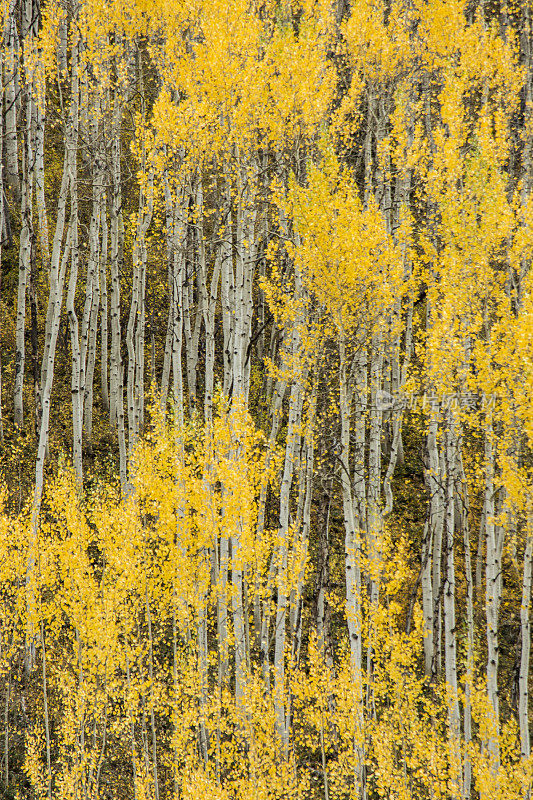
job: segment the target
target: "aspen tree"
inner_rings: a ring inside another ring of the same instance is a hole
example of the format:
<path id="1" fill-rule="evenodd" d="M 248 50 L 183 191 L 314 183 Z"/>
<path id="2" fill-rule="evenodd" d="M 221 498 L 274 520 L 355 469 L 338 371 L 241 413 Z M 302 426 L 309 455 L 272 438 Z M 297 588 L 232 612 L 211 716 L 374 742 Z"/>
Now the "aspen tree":
<path id="1" fill-rule="evenodd" d="M 118 436 L 121 484 L 125 486 L 127 475 L 127 460 L 124 417 L 123 374 L 121 355 L 120 294 L 119 261 L 121 257 L 122 239 L 121 185 L 120 187 L 121 164 L 120 135 L 122 108 L 119 94 L 116 90 L 113 100 L 112 147 L 110 214 L 110 281 L 111 285 L 110 302 L 111 334 L 110 373 L 110 417 L 117 430 Z"/>
<path id="2" fill-rule="evenodd" d="M 165 201 L 167 225 L 168 259 L 169 306 L 163 370 L 161 381 L 161 405 L 165 408 L 170 378 L 170 371 L 172 367 L 172 379 L 173 393 L 181 421 L 183 421 L 183 396 L 182 355 L 183 320 L 182 312 L 183 274 L 183 264 L 185 257 L 186 218 L 189 199 L 187 189 L 179 184 L 176 188 L 176 197 L 172 193 L 168 179 L 165 174 Z"/>
<path id="3" fill-rule="evenodd" d="M 5 97 L 5 127 L 4 136 L 6 161 L 5 166 L 7 183 L 13 190 L 15 202 L 21 201 L 21 189 L 19 169 L 19 151 L 17 131 L 17 114 L 21 101 L 19 96 L 21 79 L 19 72 L 20 61 L 18 36 L 15 13 L 16 9 L 16 0 L 10 0 L 5 12 L 3 23 L 3 36 L 6 58 L 2 60 L 4 65 Z"/>
<path id="4" fill-rule="evenodd" d="M 283 701 L 285 664 L 286 620 L 289 590 L 288 571 L 288 558 L 290 527 L 289 520 L 290 493 L 296 457 L 300 444 L 300 435 L 296 426 L 301 417 L 303 398 L 302 382 L 306 376 L 302 376 L 293 382 L 290 393 L 288 426 L 284 462 L 280 490 L 280 539 L 277 570 L 277 605 L 275 623 L 274 687 L 277 710 L 279 732 L 287 747 L 287 728 Z M 293 357 L 297 353 L 299 342 L 298 323 L 297 319 L 292 337 L 291 348 Z M 296 292 L 301 293 L 301 282 L 298 275 L 295 277 Z"/>
<path id="5" fill-rule="evenodd" d="M 93 403 L 93 388 L 96 353 L 96 338 L 100 308 L 101 258 L 101 228 L 103 213 L 104 173 L 105 169 L 104 153 L 98 143 L 98 119 L 91 124 L 87 133 L 91 140 L 91 145 L 96 150 L 92 185 L 92 209 L 89 230 L 89 250 L 87 262 L 85 300 L 81 322 L 80 349 L 81 385 L 83 393 L 82 401 L 83 405 L 82 411 L 83 427 L 89 443 L 91 439 Z"/>
<path id="6" fill-rule="evenodd" d="M 99 284 L 99 295 L 101 299 L 100 309 L 100 384 L 104 411 L 109 415 L 110 411 L 108 370 L 109 342 L 109 331 L 107 279 L 109 234 L 107 218 L 107 197 L 104 191 L 101 200 L 101 220 L 100 224 L 101 236 L 98 280 Z M 85 412 L 89 415 L 89 409 Z M 92 402 L 89 397 L 88 403 Z"/>
<path id="7" fill-rule="evenodd" d="M 530 532 L 531 522 L 528 518 L 526 533 L 526 545 L 524 555 L 522 589 L 521 618 L 521 651 L 519 681 L 519 716 L 521 751 L 522 758 L 527 759 L 530 755 L 530 743 L 529 722 L 528 701 L 529 693 L 528 689 L 529 677 L 530 644 L 531 642 L 530 623 L 531 578 L 532 572 L 533 546 Z"/>
<path id="8" fill-rule="evenodd" d="M 126 335 L 126 341 L 128 353 L 127 386 L 128 428 L 128 443 L 130 449 L 135 445 L 142 423 L 144 390 L 144 362 L 146 263 L 147 257 L 145 239 L 151 222 L 153 211 L 153 174 L 148 179 L 146 188 L 141 190 L 139 198 L 139 208 L 136 233 L 136 239 L 133 250 L 133 274 L 132 297 Z M 146 167 L 144 151 L 140 166 L 143 173 Z"/>
<path id="9" fill-rule="evenodd" d="M 69 324 L 71 351 L 71 386 L 73 430 L 73 464 L 81 486 L 83 473 L 82 456 L 83 391 L 78 317 L 75 306 L 75 296 L 78 278 L 80 248 L 79 250 L 78 187 L 77 152 L 79 139 L 79 73 L 78 54 L 79 44 L 74 41 L 71 53 L 72 62 L 71 69 L 71 107 L 70 111 L 72 130 L 71 150 L 69 148 L 70 210 L 69 226 L 71 241 L 71 260 L 66 302 L 66 310 Z"/>
<path id="10" fill-rule="evenodd" d="M 17 160 L 15 190 L 21 192 L 21 207 L 22 227 L 20 235 L 17 308 L 15 368 L 16 370 L 14 392 L 14 419 L 16 427 L 23 427 L 23 394 L 25 363 L 26 296 L 29 280 L 35 240 L 33 229 L 34 151 L 33 130 L 36 107 L 33 95 L 34 91 L 33 78 L 34 67 L 30 65 L 31 40 L 35 34 L 33 19 L 33 0 L 25 0 L 22 11 L 22 30 L 25 77 L 25 130 L 23 139 L 22 168 L 22 183 L 19 190 L 18 177 L 18 153 L 15 148 L 15 155 Z M 6 131 L 8 166 L 10 162 L 9 127 Z M 11 118 L 11 113 L 16 113 L 16 100 L 13 96 L 13 112 L 8 112 L 7 119 Z M 16 137 L 13 143 L 16 149 Z"/>
<path id="11" fill-rule="evenodd" d="M 204 417 L 207 423 L 212 417 L 213 396 L 215 376 L 215 354 L 216 350 L 215 331 L 215 317 L 221 268 L 221 258 L 220 247 L 216 248 L 211 280 L 208 284 L 207 260 L 203 208 L 203 193 L 200 177 L 198 192 L 198 207 L 200 214 L 198 230 L 199 273 L 198 280 L 201 298 L 205 338 L 206 357 L 205 372 L 204 409 Z"/>
<path id="12" fill-rule="evenodd" d="M 449 701 L 449 721 L 453 748 L 452 761 L 453 789 L 455 797 L 459 797 L 461 792 L 460 769 L 460 724 L 458 694 L 457 655 L 455 592 L 455 548 L 454 544 L 455 522 L 455 507 L 457 448 L 456 422 L 452 412 L 448 411 L 447 417 L 445 462 L 446 466 L 446 534 L 445 541 L 446 563 L 446 574 L 443 605 L 444 609 L 445 644 L 445 673 L 447 690 L 450 694 Z"/>
<path id="13" fill-rule="evenodd" d="M 463 495 L 460 499 L 461 508 L 460 516 L 463 533 L 466 587 L 467 617 L 467 644 L 465 686 L 465 695 L 463 717 L 464 738 L 465 748 L 463 776 L 463 795 L 466 800 L 470 799 L 472 784 L 472 761 L 469 747 L 472 740 L 472 698 L 474 671 L 474 587 L 472 571 L 469 518 L 470 512 L 470 506 L 468 498 L 468 486 L 463 460 L 461 439 L 459 438 L 457 447 Z"/>

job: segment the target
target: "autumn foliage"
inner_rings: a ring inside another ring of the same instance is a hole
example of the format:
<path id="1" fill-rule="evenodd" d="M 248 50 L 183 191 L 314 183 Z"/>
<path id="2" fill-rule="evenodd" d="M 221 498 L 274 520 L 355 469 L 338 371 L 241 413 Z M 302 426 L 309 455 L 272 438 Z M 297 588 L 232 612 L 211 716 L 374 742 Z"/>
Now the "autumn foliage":
<path id="1" fill-rule="evenodd" d="M 0 797 L 21 800 L 290 800 L 529 800 L 533 789 L 529 687 L 533 564 L 533 10 L 529 0 L 189 0 L 0 0 L 0 502 Z"/>

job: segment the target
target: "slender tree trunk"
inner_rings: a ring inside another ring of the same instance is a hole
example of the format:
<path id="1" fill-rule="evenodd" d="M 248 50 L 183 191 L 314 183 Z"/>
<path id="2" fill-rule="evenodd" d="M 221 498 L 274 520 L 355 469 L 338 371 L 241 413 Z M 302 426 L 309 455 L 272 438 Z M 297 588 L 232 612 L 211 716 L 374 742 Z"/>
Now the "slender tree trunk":
<path id="1" fill-rule="evenodd" d="M 31 271 L 32 253 L 34 238 L 33 234 L 32 213 L 33 173 L 31 147 L 31 119 L 32 103 L 29 99 L 27 105 L 26 138 L 23 161 L 22 206 L 21 205 L 22 225 L 20 237 L 18 287 L 16 325 L 15 379 L 14 394 L 14 424 L 19 428 L 23 427 L 24 415 L 23 388 L 24 384 L 25 356 L 26 293 Z"/>
<path id="2" fill-rule="evenodd" d="M 455 600 L 455 570 L 454 547 L 455 523 L 455 505 L 457 445 L 456 423 L 451 411 L 447 412 L 446 447 L 446 574 L 444 596 L 445 662 L 446 689 L 448 696 L 448 708 L 450 739 L 452 754 L 452 788 L 454 798 L 461 797 L 460 778 L 461 763 L 460 754 L 460 722 L 458 694 L 456 625 Z"/>
<path id="3" fill-rule="evenodd" d="M 438 443 L 438 423 L 440 414 L 439 403 L 436 399 L 432 399 L 431 404 L 427 443 L 429 467 L 426 474 L 426 479 L 430 496 L 430 510 L 429 514 L 430 538 L 433 546 L 431 560 L 433 609 L 432 613 L 433 625 L 433 633 L 430 640 L 433 646 L 432 657 L 432 675 L 437 677 L 440 673 L 440 614 L 441 592 L 441 567 L 442 543 L 444 520 L 444 507 L 443 488 Z"/>
<path id="4" fill-rule="evenodd" d="M 290 497 L 296 454 L 299 448 L 300 438 L 297 427 L 301 423 L 302 389 L 298 379 L 292 384 L 289 403 L 289 415 L 283 472 L 280 489 L 279 546 L 278 554 L 277 607 L 276 612 L 274 670 L 274 695 L 278 732 L 286 749 L 288 745 L 286 720 L 284 703 L 285 691 L 284 681 L 285 669 L 286 618 L 288 598 L 288 578 L 287 574 L 288 562 Z M 297 345 L 293 341 L 293 355 L 296 351 Z"/>
<path id="5" fill-rule="evenodd" d="M 100 355 L 100 380 L 103 411 L 109 414 L 110 410 L 108 370 L 108 303 L 107 280 L 108 240 L 107 206 L 106 197 L 107 195 L 103 194 L 101 208 L 101 247 L 99 265 L 99 272 L 100 294 L 101 301 L 100 306 L 100 344 L 101 348 Z"/>
<path id="6" fill-rule="evenodd" d="M 146 193 L 143 188 L 140 193 L 136 235 L 136 239 L 133 250 L 133 277 L 132 296 L 126 336 L 128 354 L 127 387 L 129 446 L 130 450 L 136 443 L 142 422 L 144 399 L 144 347 L 146 268 L 147 255 L 146 248 L 146 238 L 153 214 L 153 174 L 150 175 Z"/>
<path id="7" fill-rule="evenodd" d="M 5 49 L 4 73 L 5 91 L 5 119 L 4 144 L 6 179 L 12 190 L 15 203 L 19 204 L 21 197 L 21 188 L 19 172 L 19 154 L 17 130 L 17 109 L 20 101 L 18 97 L 19 83 L 19 49 L 15 15 L 16 1 L 12 0 L 9 4 L 4 33 Z"/>
<path id="8" fill-rule="evenodd" d="M 498 769 L 500 764 L 499 743 L 499 710 L 498 677 L 499 650 L 498 635 L 498 622 L 501 587 L 501 559 L 503 547 L 503 533 L 495 522 L 494 449 L 494 436 L 492 420 L 492 412 L 488 409 L 485 427 L 485 487 L 484 506 L 486 541 L 486 617 L 488 650 L 487 655 L 487 689 L 493 716 L 493 734 L 489 742 L 489 747 L 493 760 L 494 771 Z"/>
<path id="9" fill-rule="evenodd" d="M 114 101 L 113 118 L 112 166 L 112 188 L 110 210 L 111 221 L 110 230 L 110 270 L 111 292 L 110 303 L 111 325 L 110 391 L 110 410 L 111 422 L 117 426 L 119 453 L 119 470 L 121 485 L 125 486 L 127 479 L 127 460 L 124 421 L 123 386 L 123 368 L 121 352 L 120 293 L 120 265 L 122 249 L 123 227 L 121 223 L 121 203 L 120 167 L 121 163 L 120 138 L 122 108 L 117 94 Z"/>
<path id="10" fill-rule="evenodd" d="M 256 607 L 254 616 L 260 643 L 262 670 L 266 691 L 270 690 L 269 636 L 270 618 L 270 607 L 276 572 L 274 555 L 273 553 L 266 580 L 266 585 L 263 589 L 264 595 L 261 601 L 260 596 L 262 587 L 258 584 L 256 588 Z M 273 451 L 281 422 L 283 401 L 288 386 L 285 381 L 279 380 L 272 398 L 271 411 L 272 422 L 268 443 L 268 459 L 266 467 L 270 466 L 271 455 Z M 261 486 L 258 504 L 257 529 L 257 538 L 260 542 L 264 536 L 268 485 L 265 480 Z"/>
<path id="11" fill-rule="evenodd" d="M 434 647 L 433 641 L 434 631 L 434 606 L 432 572 L 432 562 L 433 542 L 432 537 L 433 529 L 430 523 L 428 514 L 424 527 L 422 551 L 422 573 L 421 577 L 422 593 L 422 603 L 424 619 L 424 665 L 426 677 L 431 678 L 432 674 Z"/>
<path id="12" fill-rule="evenodd" d="M 316 589 L 317 598 L 316 609 L 317 645 L 329 666 L 332 662 L 330 620 L 331 616 L 328 599 L 330 588 L 330 568 L 329 527 L 331 504 L 331 494 L 332 488 L 331 481 L 327 482 L 323 481 L 324 487 L 320 497 L 317 523 L 318 545 L 318 559 Z"/>
<path id="13" fill-rule="evenodd" d="M 346 346 L 344 332 L 340 331 L 339 344 L 340 366 L 340 393 L 339 406 L 341 425 L 341 459 L 340 463 L 345 533 L 346 605 L 346 612 L 350 646 L 351 662 L 356 690 L 357 707 L 353 710 L 357 717 L 357 740 L 354 744 L 355 750 L 355 777 L 357 796 L 362 800 L 366 799 L 366 792 L 364 772 L 364 749 L 360 742 L 363 732 L 362 643 L 361 574 L 361 555 L 360 531 L 356 523 L 350 475 L 350 420 L 353 392 L 347 381 Z"/>
<path id="14" fill-rule="evenodd" d="M 459 463 L 461 471 L 461 479 L 463 490 L 463 496 L 458 498 L 461 503 L 460 515 L 463 532 L 466 588 L 467 618 L 467 643 L 464 710 L 463 714 L 464 722 L 464 765 L 463 796 L 464 800 L 470 800 L 472 779 L 472 762 L 469 750 L 472 739 L 472 703 L 471 699 L 474 680 L 474 587 L 472 571 L 470 539 L 468 485 L 463 463 L 460 437 L 458 444 Z"/>
<path id="15" fill-rule="evenodd" d="M 528 689 L 531 635 L 530 610 L 533 555 L 533 517 L 530 513 L 527 520 L 526 539 L 526 545 L 524 555 L 523 577 L 522 584 L 522 599 L 520 615 L 521 627 L 521 653 L 519 677 L 519 717 L 521 753 L 523 759 L 529 758 L 531 754 L 529 724 L 529 714 L 528 710 L 529 700 Z"/>
<path id="16" fill-rule="evenodd" d="M 83 479 L 82 448 L 83 378 L 81 366 L 81 360 L 78 319 L 75 306 L 75 302 L 79 265 L 78 221 L 77 149 L 79 136 L 79 89 L 78 66 L 78 43 L 72 47 L 71 64 L 72 75 L 71 94 L 72 146 L 70 150 L 70 162 L 69 166 L 71 190 L 70 226 L 71 246 L 71 262 L 66 304 L 66 308 L 70 332 L 72 370 L 71 379 L 72 414 L 73 418 L 73 465 L 80 487 Z"/>

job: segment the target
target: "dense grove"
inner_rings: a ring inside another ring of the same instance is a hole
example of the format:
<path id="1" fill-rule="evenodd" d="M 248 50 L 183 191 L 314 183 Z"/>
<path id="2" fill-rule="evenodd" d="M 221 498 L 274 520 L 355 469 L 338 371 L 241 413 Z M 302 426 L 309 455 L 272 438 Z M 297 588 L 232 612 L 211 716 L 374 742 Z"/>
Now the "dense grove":
<path id="1" fill-rule="evenodd" d="M 0 0 L 0 255 L 0 797 L 24 800 L 291 800 L 529 800 L 533 791 L 530 712 L 530 608 L 533 556 L 533 5 L 522 0 Z"/>

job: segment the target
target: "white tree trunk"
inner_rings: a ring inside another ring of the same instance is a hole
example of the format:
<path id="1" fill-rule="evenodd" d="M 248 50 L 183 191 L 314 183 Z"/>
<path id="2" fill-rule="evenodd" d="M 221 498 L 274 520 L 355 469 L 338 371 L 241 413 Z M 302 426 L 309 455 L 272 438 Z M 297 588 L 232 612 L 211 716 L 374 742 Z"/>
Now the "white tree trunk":
<path id="1" fill-rule="evenodd" d="M 292 568 L 296 577 L 295 585 L 291 588 L 290 609 L 291 653 L 291 664 L 296 667 L 299 663 L 302 635 L 302 617 L 303 595 L 310 532 L 311 528 L 311 510 L 313 494 L 314 462 L 314 430 L 317 393 L 315 384 L 310 400 L 305 435 L 303 443 L 303 457 L 299 467 L 300 475 L 299 499 L 296 529 L 301 532 L 295 543 Z"/>
<path id="2" fill-rule="evenodd" d="M 425 675 L 430 678 L 432 674 L 433 650 L 433 632 L 434 624 L 433 620 L 434 604 L 432 585 L 432 552 L 433 548 L 432 533 L 432 528 L 427 518 L 424 526 L 422 550 L 421 559 L 422 559 L 421 576 L 422 598 L 422 605 L 424 620 L 424 665 Z"/>
<path id="3" fill-rule="evenodd" d="M 43 259 L 43 263 L 48 262 L 50 256 L 49 249 L 49 233 L 45 191 L 45 173 L 44 160 L 45 138 L 45 117 L 44 110 L 41 99 L 39 97 L 35 103 L 36 146 L 35 151 L 35 179 L 36 201 L 39 224 L 39 230 L 41 249 Z M 42 75 L 41 79 L 44 83 L 44 78 Z M 44 68 L 40 66 L 41 71 Z"/>
<path id="4" fill-rule="evenodd" d="M 83 428 L 85 432 L 86 441 L 90 444 L 92 431 L 93 389 L 94 374 L 96 355 L 96 342 L 100 302 L 101 244 L 101 226 L 103 215 L 104 171 L 103 153 L 98 153 L 94 167 L 92 205 L 92 212 L 89 230 L 89 249 L 87 269 L 85 301 L 82 320 L 80 350 L 81 372 L 81 385 L 83 389 L 82 404 Z M 96 144 L 97 128 L 93 133 L 92 143 Z"/>
<path id="5" fill-rule="evenodd" d="M 69 173 L 70 156 L 69 152 L 71 145 L 69 141 L 69 135 L 67 135 L 62 179 L 57 208 L 56 223 L 54 235 L 50 265 L 50 287 L 45 330 L 43 355 L 41 367 L 41 395 L 43 395 L 47 377 L 47 372 L 50 361 L 50 351 L 55 310 L 55 287 L 57 287 L 60 267 L 61 251 L 64 236 L 67 200 L 70 182 Z"/>
<path id="6" fill-rule="evenodd" d="M 108 361 L 108 303 L 107 280 L 108 242 L 108 235 L 107 210 L 106 195 L 104 194 L 102 198 L 101 211 L 101 248 L 99 266 L 99 278 L 101 305 L 100 322 L 100 379 L 103 410 L 109 414 L 110 407 L 109 400 Z"/>
<path id="7" fill-rule="evenodd" d="M 267 577 L 264 598 L 260 601 L 261 588 L 258 582 L 256 586 L 256 604 L 254 618 L 260 642 L 262 669 L 266 690 L 269 691 L 270 687 L 269 638 L 270 614 L 270 607 L 276 572 L 274 555 L 273 554 Z M 271 429 L 268 441 L 268 460 L 265 466 L 268 469 L 279 430 L 282 414 L 282 407 L 287 388 L 286 381 L 278 380 L 271 404 Z M 261 486 L 258 504 L 257 529 L 256 535 L 259 542 L 264 536 L 265 519 L 268 485 L 264 480 Z"/>
<path id="8" fill-rule="evenodd" d="M 26 295 L 31 266 L 33 239 L 33 234 L 31 218 L 31 179 L 27 169 L 23 169 L 22 199 L 22 226 L 20 238 L 18 284 L 16 326 L 15 365 L 14 406 L 14 422 L 17 427 L 22 427 L 24 415 L 23 390 L 25 362 L 25 334 L 26 312 Z"/>
<path id="9" fill-rule="evenodd" d="M 230 539 L 232 555 L 231 575 L 232 587 L 232 601 L 235 667 L 235 699 L 238 708 L 242 709 L 246 679 L 246 651 L 243 594 L 243 574 L 240 535 L 237 531 Z"/>
<path id="10" fill-rule="evenodd" d="M 111 289 L 110 304 L 111 326 L 110 383 L 110 421 L 117 426 L 119 453 L 119 473 L 122 486 L 125 486 L 127 479 L 127 460 L 124 421 L 123 386 L 123 368 L 121 354 L 120 295 L 120 274 L 119 263 L 121 258 L 123 237 L 123 228 L 121 214 L 121 161 L 120 140 L 122 108 L 117 91 L 114 101 L 113 119 L 112 164 L 112 182 L 110 212 L 110 275 Z"/>
<path id="11" fill-rule="evenodd" d="M 274 675 L 274 699 L 276 710 L 278 733 L 286 747 L 288 743 L 287 737 L 288 733 L 285 715 L 285 689 L 284 684 L 285 662 L 286 620 L 289 591 L 287 571 L 288 564 L 290 497 L 295 461 L 300 442 L 301 415 L 303 396 L 301 384 L 298 378 L 292 384 L 289 403 L 289 413 L 283 472 L 280 489 L 279 544 L 277 559 L 277 600 L 275 634 Z M 293 335 L 293 343 L 292 354 L 296 352 L 298 337 L 296 331 Z"/>
<path id="12" fill-rule="evenodd" d="M 463 714 L 464 724 L 464 761 L 463 794 L 464 800 L 470 800 L 472 777 L 472 761 L 469 749 L 472 739 L 472 703 L 471 698 L 474 679 L 474 586 L 473 582 L 470 537 L 468 485 L 462 457 L 461 440 L 459 437 L 457 446 L 463 494 L 456 499 L 460 504 L 460 515 L 463 532 L 465 568 L 467 615 L 467 643 L 464 710 Z"/>
<path id="13" fill-rule="evenodd" d="M 356 708 L 354 709 L 358 722 L 357 740 L 354 744 L 356 761 L 355 770 L 356 790 L 360 799 L 366 796 L 364 776 L 364 748 L 362 744 L 363 728 L 362 646 L 361 570 L 361 545 L 360 540 L 361 532 L 356 523 L 350 474 L 350 419 L 353 393 L 347 379 L 346 348 L 344 332 L 340 331 L 339 339 L 340 371 L 339 377 L 340 383 L 339 407 L 341 426 L 341 452 L 340 465 L 345 535 L 346 612 L 349 637 L 351 661 L 356 692 Z"/>
<path id="14" fill-rule="evenodd" d="M 20 101 L 18 96 L 19 92 L 19 51 L 15 14 L 16 0 L 11 0 L 6 18 L 4 34 L 5 47 L 4 52 L 5 117 L 4 144 L 6 179 L 13 192 L 16 204 L 20 201 L 21 191 L 18 160 L 17 109 Z"/>
<path id="15" fill-rule="evenodd" d="M 457 444 L 456 423 L 451 411 L 447 412 L 446 447 L 445 459 L 446 469 L 446 573 L 443 607 L 444 611 L 445 646 L 445 675 L 448 698 L 448 712 L 452 761 L 451 765 L 452 775 L 452 796 L 458 799 L 461 795 L 460 721 L 458 695 L 455 596 L 455 565 L 454 554 L 456 477 L 457 455 L 456 448 Z"/>
<path id="16" fill-rule="evenodd" d="M 357 524 L 360 531 L 366 532 L 367 526 L 367 486 L 365 460 L 367 416 L 368 408 L 368 379 L 367 375 L 368 355 L 366 347 L 361 347 L 356 357 L 355 390 L 355 409 L 354 432 L 355 437 L 353 490 L 356 507 Z"/>
<path id="17" fill-rule="evenodd" d="M 431 671 L 434 676 L 440 674 L 440 620 L 442 540 L 444 521 L 444 504 L 441 467 L 438 444 L 439 402 L 435 399 L 431 399 L 430 416 L 427 439 L 428 467 L 426 474 L 426 481 L 429 491 L 430 498 L 429 505 L 429 519 L 430 533 L 429 540 L 432 544 L 432 553 L 430 558 L 432 587 L 431 592 L 433 603 L 432 617 L 433 623 L 433 631 L 428 640 L 432 645 L 431 660 L 432 664 Z"/>
<path id="18" fill-rule="evenodd" d="M 379 573 L 381 565 L 382 512 L 381 503 L 381 450 L 382 428 L 382 408 L 378 400 L 381 391 L 383 364 L 383 348 L 382 333 L 373 335 L 370 371 L 371 385 L 371 393 L 369 435 L 367 518 L 367 540 L 370 574 L 369 586 L 371 604 L 376 608 L 379 600 Z"/>
<path id="19" fill-rule="evenodd" d="M 71 251 L 70 234 L 69 228 L 65 248 L 57 274 L 57 281 L 51 288 L 51 299 L 53 296 L 52 321 L 50 333 L 49 351 L 45 382 L 42 393 L 42 412 L 36 460 L 34 496 L 31 525 L 31 536 L 26 567 L 25 585 L 26 589 L 27 625 L 25 655 L 25 668 L 27 675 L 32 670 L 34 660 L 35 637 L 36 633 L 34 625 L 36 611 L 35 604 L 35 567 L 37 555 L 37 543 L 39 519 L 42 499 L 44 479 L 44 467 L 48 441 L 51 395 L 54 372 L 54 364 L 57 340 L 61 315 L 61 308 L 65 278 L 67 266 Z"/>
<path id="20" fill-rule="evenodd" d="M 136 443 L 139 433 L 143 392 L 144 376 L 144 308 L 145 286 L 146 252 L 145 238 L 151 221 L 152 211 L 152 201 L 148 198 L 148 207 L 145 209 L 145 201 L 144 192 L 140 193 L 136 238 L 133 250 L 133 272 L 132 295 L 126 335 L 126 341 L 128 353 L 127 386 L 127 397 L 129 446 L 130 450 Z"/>
<path id="21" fill-rule="evenodd" d="M 232 376 L 233 372 L 232 363 L 232 354 L 234 349 L 235 325 L 234 311 L 236 307 L 235 300 L 235 282 L 233 264 L 231 209 L 232 205 L 230 189 L 226 187 L 224 207 L 224 215 L 226 223 L 224 232 L 222 236 L 221 253 L 222 262 L 221 267 L 221 298 L 223 329 L 223 361 L 224 365 L 223 390 L 225 396 L 229 396 L 233 389 Z"/>
<path id="22" fill-rule="evenodd" d="M 529 758 L 531 753 L 530 745 L 529 716 L 528 712 L 529 696 L 528 690 L 531 635 L 530 610 L 533 554 L 533 517 L 530 513 L 527 520 L 526 539 L 526 545 L 524 555 L 523 577 L 522 584 L 522 598 L 520 615 L 521 627 L 521 654 L 519 676 L 519 693 L 518 704 L 521 748 L 521 754 L 523 759 Z"/>
<path id="23" fill-rule="evenodd" d="M 208 291 L 208 270 L 205 240 L 203 197 L 202 184 L 200 179 L 197 196 L 197 204 L 199 216 L 198 229 L 198 284 L 202 306 L 203 320 L 205 332 L 205 378 L 204 401 L 204 418 L 208 423 L 212 418 L 212 410 L 214 385 L 215 351 L 215 317 L 221 268 L 221 248 L 217 246 L 211 279 Z"/>
<path id="24" fill-rule="evenodd" d="M 73 426 L 73 465 L 79 484 L 83 480 L 82 454 L 83 392 L 78 318 L 76 313 L 75 302 L 79 264 L 78 216 L 77 154 L 79 127 L 79 91 L 78 68 L 78 44 L 72 46 L 71 61 L 71 121 L 72 127 L 69 168 L 70 182 L 70 197 L 71 203 L 70 214 L 71 262 L 66 304 L 70 333 L 72 370 L 71 375 L 71 387 Z"/>
<path id="25" fill-rule="evenodd" d="M 492 416 L 488 409 L 485 425 L 485 480 L 484 509 L 486 540 L 486 617 L 488 650 L 487 655 L 487 688 L 489 700 L 492 707 L 494 732 L 489 741 L 489 748 L 492 755 L 494 769 L 499 768 L 499 716 L 498 671 L 499 656 L 498 627 L 499 606 L 501 594 L 501 562 L 503 547 L 503 532 L 495 522 L 494 450 Z"/>

